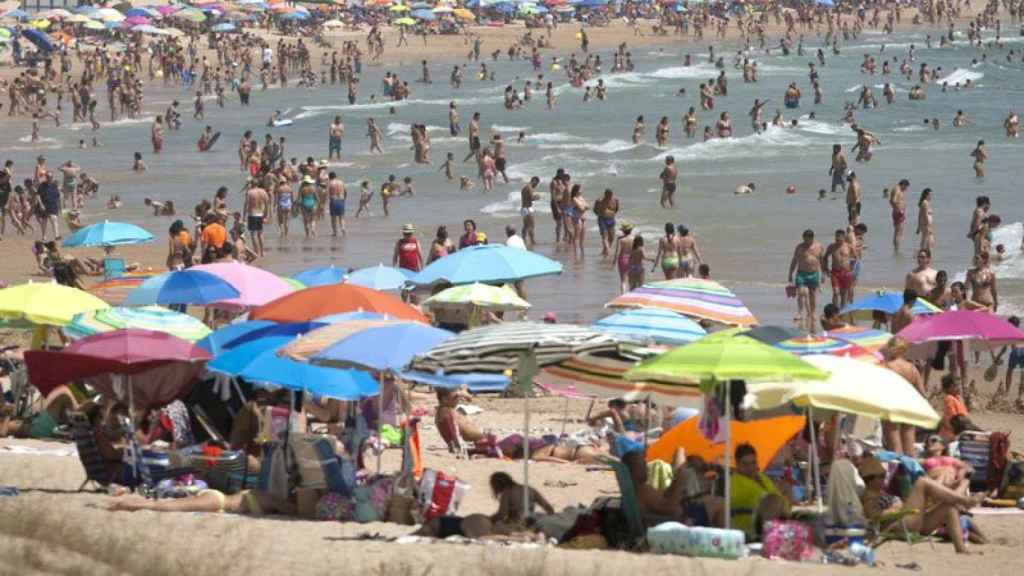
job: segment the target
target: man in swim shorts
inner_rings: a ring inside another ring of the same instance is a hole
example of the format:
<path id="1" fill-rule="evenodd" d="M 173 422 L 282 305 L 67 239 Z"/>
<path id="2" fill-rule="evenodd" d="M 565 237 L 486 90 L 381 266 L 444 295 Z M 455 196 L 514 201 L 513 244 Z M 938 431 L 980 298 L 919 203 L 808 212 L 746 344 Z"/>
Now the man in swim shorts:
<path id="1" fill-rule="evenodd" d="M 890 190 L 889 202 L 892 210 L 891 214 L 893 226 L 893 242 L 894 252 L 898 252 L 903 234 L 903 228 L 906 217 L 906 204 L 905 197 L 910 185 L 909 180 L 903 178 L 897 185 Z"/>
<path id="2" fill-rule="evenodd" d="M 798 310 L 798 315 L 795 319 L 801 327 L 812 334 L 815 330 L 816 293 L 820 285 L 820 273 L 823 267 L 823 248 L 814 238 L 813 230 L 808 229 L 803 232 L 801 243 L 796 246 L 789 268 L 788 277 L 788 283 L 797 288 Z M 794 271 L 796 275 L 794 281 Z"/>
<path id="3" fill-rule="evenodd" d="M 344 134 L 344 127 L 341 116 L 337 115 L 329 128 L 329 148 L 328 159 L 336 158 L 340 160 L 341 156 L 342 142 L 342 138 Z"/>
<path id="4" fill-rule="evenodd" d="M 846 185 L 846 174 L 848 167 L 848 163 L 846 158 L 842 151 L 842 146 L 839 144 L 834 144 L 833 149 L 831 164 L 829 171 L 832 180 L 831 187 L 831 192 L 835 194 L 837 187 L 845 191 Z"/>
<path id="5" fill-rule="evenodd" d="M 258 181 L 252 181 L 247 190 L 243 209 L 246 216 L 248 230 L 251 234 L 254 250 L 260 257 L 264 257 L 263 227 L 271 206 L 269 193 L 259 185 Z"/>
<path id="6" fill-rule="evenodd" d="M 527 185 L 521 189 L 521 212 L 523 225 L 522 228 L 522 237 L 528 243 L 527 246 L 531 247 L 536 244 L 535 235 L 535 229 L 534 202 L 540 199 L 540 194 L 535 190 L 540 182 L 540 178 L 534 176 Z"/>
<path id="7" fill-rule="evenodd" d="M 337 177 L 336 173 L 332 171 L 329 174 L 327 186 L 329 209 L 332 231 L 332 236 L 339 236 L 339 231 L 342 235 L 346 234 L 344 218 L 345 214 L 345 203 L 347 194 L 343 181 Z"/>
<path id="8" fill-rule="evenodd" d="M 612 189 L 605 189 L 603 197 L 596 201 L 594 207 L 594 211 L 597 217 L 599 231 L 602 241 L 602 256 L 608 255 L 615 241 L 615 233 L 616 217 L 620 207 L 618 199 L 614 197 Z"/>
<path id="9" fill-rule="evenodd" d="M 833 289 L 832 304 L 841 309 L 846 306 L 850 299 L 854 276 L 851 263 L 851 246 L 847 239 L 846 230 L 836 230 L 835 235 L 835 240 L 826 250 L 824 260 L 826 265 L 825 273 L 830 276 Z"/>

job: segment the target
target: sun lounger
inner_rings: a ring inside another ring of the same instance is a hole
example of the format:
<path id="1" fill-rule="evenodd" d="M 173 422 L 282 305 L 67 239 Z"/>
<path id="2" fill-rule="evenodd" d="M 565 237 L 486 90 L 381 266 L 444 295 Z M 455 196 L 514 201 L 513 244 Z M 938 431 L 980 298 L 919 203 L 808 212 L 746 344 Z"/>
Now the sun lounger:
<path id="1" fill-rule="evenodd" d="M 105 461 L 99 450 L 91 423 L 86 415 L 80 412 L 72 412 L 68 414 L 71 430 L 71 436 L 76 445 L 79 458 L 85 471 L 86 478 L 77 491 L 83 491 L 90 482 L 103 489 L 110 484 L 111 478 Z"/>
<path id="2" fill-rule="evenodd" d="M 643 545 L 646 538 L 646 531 L 647 527 L 670 521 L 678 521 L 678 519 L 650 514 L 646 515 L 641 512 L 632 478 L 628 469 L 624 463 L 617 459 L 605 456 L 601 456 L 599 460 L 610 467 L 615 474 L 620 492 L 620 505 L 621 511 L 625 518 L 630 544 L 626 547 L 633 548 Z"/>

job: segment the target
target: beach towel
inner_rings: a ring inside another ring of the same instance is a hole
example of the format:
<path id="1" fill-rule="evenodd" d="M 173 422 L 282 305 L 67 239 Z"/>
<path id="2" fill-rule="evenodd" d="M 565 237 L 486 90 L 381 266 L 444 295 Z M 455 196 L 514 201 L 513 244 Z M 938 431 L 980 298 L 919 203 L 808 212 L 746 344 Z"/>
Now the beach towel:
<path id="1" fill-rule="evenodd" d="M 652 551 L 656 553 L 731 559 L 738 559 L 746 555 L 744 532 L 737 530 L 728 530 L 705 527 L 689 527 L 676 522 L 665 522 L 647 530 L 647 540 Z"/>

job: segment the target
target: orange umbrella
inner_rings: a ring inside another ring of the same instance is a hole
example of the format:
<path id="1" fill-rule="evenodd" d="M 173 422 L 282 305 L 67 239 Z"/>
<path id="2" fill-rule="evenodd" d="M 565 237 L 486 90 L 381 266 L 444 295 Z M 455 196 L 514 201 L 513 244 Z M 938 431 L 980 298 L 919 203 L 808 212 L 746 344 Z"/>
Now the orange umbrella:
<path id="1" fill-rule="evenodd" d="M 152 275 L 150 274 L 127 274 L 124 276 L 104 281 L 89 288 L 87 291 L 105 301 L 112 306 L 119 306 L 126 299 L 128 294 Z"/>
<path id="2" fill-rule="evenodd" d="M 429 324 L 427 317 L 415 308 L 403 302 L 395 296 L 379 291 L 348 283 L 339 283 L 304 289 L 285 296 L 254 309 L 250 315 L 250 320 L 269 320 L 277 322 L 308 322 L 327 315 L 359 311 L 383 314 L 402 320 L 408 320 Z"/>
<path id="3" fill-rule="evenodd" d="M 805 424 L 805 418 L 801 416 L 784 416 L 774 418 L 745 422 L 731 421 L 731 436 L 733 447 L 745 443 L 751 444 L 756 449 L 759 469 L 764 470 L 784 444 L 801 431 Z M 687 456 L 698 456 L 709 462 L 717 462 L 722 459 L 725 447 L 725 443 L 712 443 L 698 430 L 699 416 L 694 416 L 684 421 L 663 435 L 647 449 L 647 460 L 660 460 L 671 462 L 676 448 L 683 448 Z M 730 457 L 730 465 L 735 466 L 735 459 Z"/>

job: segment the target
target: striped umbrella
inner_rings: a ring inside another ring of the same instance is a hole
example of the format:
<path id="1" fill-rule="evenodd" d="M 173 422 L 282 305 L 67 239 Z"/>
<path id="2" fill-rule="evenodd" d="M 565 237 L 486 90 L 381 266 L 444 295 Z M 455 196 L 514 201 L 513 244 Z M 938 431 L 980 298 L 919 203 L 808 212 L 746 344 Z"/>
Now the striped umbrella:
<path id="1" fill-rule="evenodd" d="M 139 286 L 152 275 L 147 274 L 131 274 L 124 276 L 110 279 L 102 282 L 88 289 L 89 292 L 112 306 L 118 306 L 122 305 L 129 293 Z"/>
<path id="2" fill-rule="evenodd" d="M 880 363 L 881 359 L 878 354 L 854 343 L 826 336 L 811 335 L 788 339 L 778 342 L 773 346 L 792 353 L 798 356 L 817 355 L 827 354 L 828 355 L 849 357 L 875 364 Z"/>
<path id="3" fill-rule="evenodd" d="M 530 308 L 530 304 L 518 296 L 515 291 L 507 287 L 501 287 L 477 283 L 450 287 L 432 296 L 423 302 L 422 306 L 427 309 L 445 309 L 473 307 L 495 311 L 513 311 L 526 310 Z"/>
<path id="4" fill-rule="evenodd" d="M 705 330 L 693 320 L 671 311 L 655 309 L 628 310 L 610 315 L 595 322 L 594 327 L 600 330 L 616 334 L 628 340 L 652 341 L 656 343 L 675 344 L 684 344 L 698 339 L 706 334 Z"/>
<path id="5" fill-rule="evenodd" d="M 871 352 L 877 352 L 882 349 L 892 336 L 889 332 L 871 328 L 859 327 L 850 325 L 842 328 L 829 331 L 826 332 L 826 336 L 855 344 Z"/>
<path id="6" fill-rule="evenodd" d="M 585 353 L 610 352 L 617 349 L 618 341 L 614 337 L 589 327 L 564 324 L 550 324 L 534 322 L 506 322 L 465 331 L 413 360 L 410 369 L 428 372 L 460 373 L 469 372 L 499 373 L 516 368 L 521 354 L 526 350 L 533 349 L 539 366 L 545 366 L 566 360 L 572 356 Z"/>
<path id="7" fill-rule="evenodd" d="M 75 315 L 71 322 L 63 328 L 65 335 L 73 340 L 97 334 L 123 329 L 140 329 L 169 334 L 190 342 L 195 342 L 209 334 L 211 330 L 197 318 L 157 306 L 150 306 L 138 308 L 118 307 L 91 311 Z"/>
<path id="8" fill-rule="evenodd" d="M 729 325 L 747 326 L 757 324 L 757 319 L 732 291 L 714 281 L 695 278 L 687 278 L 647 283 L 641 287 L 619 296 L 605 305 L 609 308 L 657 308 L 669 310 L 688 316 Z"/>
<path id="9" fill-rule="evenodd" d="M 356 320 L 336 323 L 313 330 L 299 337 L 279 351 L 280 355 L 300 359 L 308 359 L 343 339 L 365 329 L 391 325 L 399 320 Z"/>

